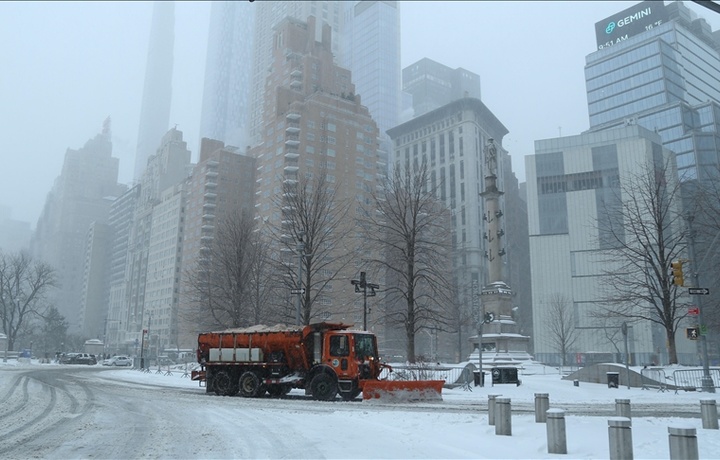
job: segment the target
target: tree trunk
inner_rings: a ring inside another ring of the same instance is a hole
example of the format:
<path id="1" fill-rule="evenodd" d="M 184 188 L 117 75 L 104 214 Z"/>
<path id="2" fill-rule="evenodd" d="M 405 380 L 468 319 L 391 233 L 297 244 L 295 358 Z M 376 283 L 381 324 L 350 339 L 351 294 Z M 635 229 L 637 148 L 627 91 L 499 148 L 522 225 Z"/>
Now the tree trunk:
<path id="1" fill-rule="evenodd" d="M 458 326 L 458 339 L 457 343 L 456 360 L 458 363 L 462 361 L 462 326 Z"/>
<path id="2" fill-rule="evenodd" d="M 670 365 L 674 364 L 678 364 L 677 352 L 675 340 L 675 335 L 672 329 L 666 329 L 666 334 L 668 345 L 669 363 Z"/>
<path id="3" fill-rule="evenodd" d="M 415 346 L 415 320 L 412 301 L 408 301 L 408 317 L 405 324 L 406 328 L 407 344 L 407 358 L 408 362 L 412 363 L 416 363 Z"/>
<path id="4" fill-rule="evenodd" d="M 416 363 L 415 348 L 415 335 L 414 331 L 408 330 L 407 335 L 407 358 L 408 362 L 412 363 Z"/>

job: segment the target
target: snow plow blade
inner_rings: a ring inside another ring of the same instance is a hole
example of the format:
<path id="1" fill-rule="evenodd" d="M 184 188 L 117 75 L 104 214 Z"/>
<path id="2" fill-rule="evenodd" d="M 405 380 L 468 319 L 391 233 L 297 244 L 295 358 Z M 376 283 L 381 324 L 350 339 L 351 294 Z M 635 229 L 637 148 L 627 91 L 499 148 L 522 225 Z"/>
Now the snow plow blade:
<path id="1" fill-rule="evenodd" d="M 379 380 L 377 381 L 365 381 L 363 387 L 363 400 L 380 400 L 384 402 L 432 401 L 441 401 L 442 397 L 441 393 L 445 380 Z"/>

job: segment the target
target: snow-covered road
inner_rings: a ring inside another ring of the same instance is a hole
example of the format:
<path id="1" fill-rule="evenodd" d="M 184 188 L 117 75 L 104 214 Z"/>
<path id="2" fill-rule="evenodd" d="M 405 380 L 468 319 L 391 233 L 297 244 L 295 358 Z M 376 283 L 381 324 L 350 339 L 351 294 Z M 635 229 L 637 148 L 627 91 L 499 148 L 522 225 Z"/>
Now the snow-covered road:
<path id="1" fill-rule="evenodd" d="M 701 458 L 716 458 L 720 443 L 717 430 L 702 430 L 698 416 L 697 395 L 671 395 L 633 389 L 632 393 L 586 384 L 579 388 L 554 376 L 538 376 L 536 387 L 530 377 L 523 381 L 531 385 L 485 388 L 472 391 L 448 390 L 442 403 L 381 404 L 359 400 L 351 402 L 317 402 L 293 392 L 289 399 L 223 397 L 212 395 L 186 378 L 151 375 L 132 370 L 80 366 L 34 365 L 0 369 L 0 458 L 115 459 L 152 458 L 558 458 L 547 453 L 545 424 L 534 422 L 532 392 L 552 390 L 550 398 L 552 407 L 560 401 L 568 416 L 568 458 L 608 458 L 607 418 L 614 415 L 613 397 L 633 398 L 633 440 L 636 458 L 668 458 L 667 426 L 696 426 Z M 500 392 L 513 398 L 512 436 L 498 436 L 487 421 L 487 394 Z M 643 412 L 654 413 L 655 417 L 639 418 Z"/>

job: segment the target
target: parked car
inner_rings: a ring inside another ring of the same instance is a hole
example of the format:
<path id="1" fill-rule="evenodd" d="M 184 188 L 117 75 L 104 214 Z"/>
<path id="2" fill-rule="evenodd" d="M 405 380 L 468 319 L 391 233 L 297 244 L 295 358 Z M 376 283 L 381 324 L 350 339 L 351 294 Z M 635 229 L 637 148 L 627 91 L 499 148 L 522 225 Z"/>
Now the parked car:
<path id="1" fill-rule="evenodd" d="M 97 360 L 95 356 L 91 354 L 85 353 L 64 353 L 60 355 L 59 363 L 64 364 L 80 364 L 93 365 L 97 364 Z"/>
<path id="2" fill-rule="evenodd" d="M 60 360 L 58 361 L 62 364 L 73 364 L 76 356 L 79 354 L 77 353 L 64 353 L 60 355 Z"/>
<path id="3" fill-rule="evenodd" d="M 132 359 L 126 356 L 118 355 L 120 356 L 114 356 L 108 359 L 103 361 L 103 365 L 106 366 L 129 367 L 133 365 Z"/>
<path id="4" fill-rule="evenodd" d="M 97 360 L 95 356 L 91 354 L 85 353 L 77 353 L 73 358 L 71 364 L 78 364 L 95 365 L 97 364 Z"/>

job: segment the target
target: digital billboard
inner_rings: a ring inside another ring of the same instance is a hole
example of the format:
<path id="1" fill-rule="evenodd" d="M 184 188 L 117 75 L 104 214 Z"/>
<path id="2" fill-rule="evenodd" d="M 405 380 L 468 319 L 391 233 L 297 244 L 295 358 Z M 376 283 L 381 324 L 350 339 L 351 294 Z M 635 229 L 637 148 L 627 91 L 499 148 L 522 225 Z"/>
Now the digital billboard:
<path id="1" fill-rule="evenodd" d="M 668 14 L 663 1 L 652 1 L 648 0 L 640 3 L 632 7 L 611 16 L 595 24 L 597 45 L 599 50 L 619 43 L 629 38 L 658 26 L 668 21 Z"/>

